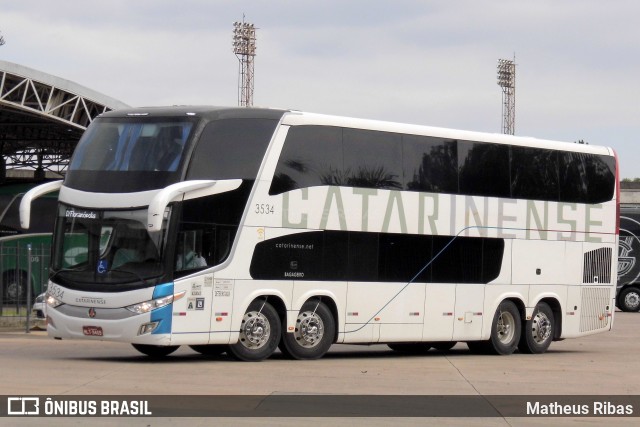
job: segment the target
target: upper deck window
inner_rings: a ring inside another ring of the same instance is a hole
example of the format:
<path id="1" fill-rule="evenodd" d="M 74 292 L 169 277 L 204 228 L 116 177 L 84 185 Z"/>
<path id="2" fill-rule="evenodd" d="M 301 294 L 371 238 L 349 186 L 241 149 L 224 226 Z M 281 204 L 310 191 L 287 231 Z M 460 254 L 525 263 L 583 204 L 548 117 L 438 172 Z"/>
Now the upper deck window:
<path id="1" fill-rule="evenodd" d="M 80 141 L 72 159 L 65 183 L 69 187 L 85 191 L 103 192 L 107 193 L 144 191 L 163 187 L 180 180 L 184 154 L 196 125 L 193 118 L 166 117 L 162 118 L 104 118 L 96 120 L 87 130 Z"/>
<path id="2" fill-rule="evenodd" d="M 104 120 L 91 128 L 79 144 L 78 148 L 70 166 L 70 170 L 117 171 L 160 171 L 173 172 L 177 170 L 185 145 L 193 126 L 192 122 L 171 121 L 133 122 Z"/>

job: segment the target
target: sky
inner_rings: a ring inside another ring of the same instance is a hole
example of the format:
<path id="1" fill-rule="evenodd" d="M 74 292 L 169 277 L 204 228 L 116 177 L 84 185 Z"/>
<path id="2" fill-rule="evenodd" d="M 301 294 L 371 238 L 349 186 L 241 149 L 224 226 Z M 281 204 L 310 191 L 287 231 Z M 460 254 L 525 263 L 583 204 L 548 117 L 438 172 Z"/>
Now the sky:
<path id="1" fill-rule="evenodd" d="M 65 78 L 133 106 L 172 105 L 209 105 L 234 106 L 238 104 L 238 61 L 230 48 L 234 21 L 245 20 L 258 26 L 254 106 L 298 109 L 311 112 L 487 132 L 501 133 L 502 93 L 496 78 L 497 59 L 516 59 L 515 135 L 609 146 L 617 150 L 622 178 L 640 177 L 640 3 L 636 0 L 294 0 L 19 0 L 0 0 L 0 32 L 7 43 L 0 47 L 0 59 Z"/>

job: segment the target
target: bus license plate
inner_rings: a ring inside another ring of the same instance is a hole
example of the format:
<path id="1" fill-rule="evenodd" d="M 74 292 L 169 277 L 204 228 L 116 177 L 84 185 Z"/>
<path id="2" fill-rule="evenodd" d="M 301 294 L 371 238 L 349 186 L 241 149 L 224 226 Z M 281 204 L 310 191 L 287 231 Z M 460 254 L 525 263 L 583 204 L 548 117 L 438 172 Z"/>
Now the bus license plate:
<path id="1" fill-rule="evenodd" d="M 102 327 L 92 326 L 83 326 L 83 334 L 86 336 L 103 336 L 103 332 Z"/>

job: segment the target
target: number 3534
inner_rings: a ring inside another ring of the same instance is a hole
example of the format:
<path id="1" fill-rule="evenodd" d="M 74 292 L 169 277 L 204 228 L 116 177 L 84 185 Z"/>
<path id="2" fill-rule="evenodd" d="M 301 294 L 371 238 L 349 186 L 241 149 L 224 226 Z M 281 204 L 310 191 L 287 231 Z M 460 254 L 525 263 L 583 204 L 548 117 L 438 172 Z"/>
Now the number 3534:
<path id="1" fill-rule="evenodd" d="M 256 214 L 265 215 L 274 214 L 275 210 L 274 205 L 270 204 L 255 204 L 255 208 L 254 211 Z"/>

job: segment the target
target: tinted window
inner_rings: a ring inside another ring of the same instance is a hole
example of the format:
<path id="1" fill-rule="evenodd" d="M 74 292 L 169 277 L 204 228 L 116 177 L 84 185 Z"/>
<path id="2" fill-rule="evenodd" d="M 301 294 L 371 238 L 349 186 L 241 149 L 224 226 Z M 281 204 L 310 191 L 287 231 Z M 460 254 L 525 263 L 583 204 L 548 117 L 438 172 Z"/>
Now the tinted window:
<path id="1" fill-rule="evenodd" d="M 300 188 L 327 185 L 343 185 L 342 129 L 333 127 L 321 126 L 297 126 L 290 128 L 279 160 L 270 190 L 270 194 L 278 194 Z"/>
<path id="2" fill-rule="evenodd" d="M 588 155 L 585 161 L 586 174 L 588 182 L 588 202 L 593 203 L 601 203 L 612 199 L 615 188 L 615 159 L 610 156 L 604 156 Z"/>
<path id="3" fill-rule="evenodd" d="M 255 180 L 261 163 L 278 121 L 269 119 L 228 119 L 213 121 L 205 127 L 194 151 L 187 175 L 187 179 L 236 179 Z"/>
<path id="4" fill-rule="evenodd" d="M 263 279 L 304 280 L 323 280 L 322 270 L 323 232 L 317 232 L 293 234 L 265 241 L 258 244 L 255 249 L 250 268 L 251 277 Z"/>
<path id="5" fill-rule="evenodd" d="M 236 190 L 206 197 L 197 198 L 185 201 L 180 204 L 180 219 L 178 223 L 178 235 L 175 243 L 174 266 L 177 276 L 186 274 L 193 270 L 215 265 L 222 263 L 229 256 L 253 181 L 246 181 Z"/>
<path id="6" fill-rule="evenodd" d="M 354 281 L 378 281 L 378 239 L 379 235 L 376 233 L 352 232 L 349 235 L 348 275 L 348 279 Z"/>
<path id="7" fill-rule="evenodd" d="M 411 191 L 416 191 L 457 194 L 458 190 L 458 171 L 457 142 L 453 140 L 445 140 L 437 138 L 405 135 L 403 139 L 404 188 Z"/>
<path id="8" fill-rule="evenodd" d="M 186 142 L 189 137 L 193 125 L 192 121 L 165 119 L 161 120 L 101 119 L 91 126 L 78 144 L 69 168 L 70 170 L 111 171 L 160 171 L 173 172 L 177 170 L 183 151 Z"/>
<path id="9" fill-rule="evenodd" d="M 451 283 L 487 283 L 497 278 L 500 272 L 504 251 L 504 243 L 503 239 L 458 237 L 454 239 L 448 236 L 433 236 L 433 245 L 432 282 Z"/>
<path id="10" fill-rule="evenodd" d="M 559 172 L 560 184 L 560 200 L 564 202 L 574 202 L 578 203 L 586 201 L 588 197 L 588 192 L 585 159 L 586 155 L 582 153 L 566 152 L 560 152 L 560 168 Z"/>
<path id="11" fill-rule="evenodd" d="M 509 147 L 505 145 L 482 143 L 459 142 L 458 147 L 458 157 L 460 193 L 467 195 L 476 195 L 492 197 L 510 197 L 509 154 Z"/>
<path id="12" fill-rule="evenodd" d="M 324 280 L 370 281 L 393 282 L 408 282 L 415 278 L 414 282 L 469 283 L 486 283 L 498 277 L 503 259 L 504 243 L 502 239 L 395 234 L 366 233 L 362 232 L 316 231 L 285 236 L 261 242 L 256 246 L 251 263 L 250 274 L 255 279 Z"/>
<path id="13" fill-rule="evenodd" d="M 443 193 L 477 196 L 588 203 L 600 203 L 612 199 L 615 186 L 615 161 L 613 157 L 490 143 L 450 140 L 440 138 L 324 126 L 298 126 L 290 128 L 269 193 L 277 194 L 299 188 L 328 185 Z"/>
<path id="14" fill-rule="evenodd" d="M 390 282 L 408 282 L 415 277 L 415 282 L 426 282 L 430 281 L 429 269 L 425 268 L 431 259 L 432 241 L 432 236 L 393 234 L 381 234 L 379 246 L 379 280 Z"/>
<path id="15" fill-rule="evenodd" d="M 511 149 L 511 185 L 513 198 L 526 199 L 557 201 L 559 197 L 558 168 L 558 152 L 556 151 L 534 148 L 513 146 Z"/>
<path id="16" fill-rule="evenodd" d="M 385 189 L 401 189 L 403 183 L 401 138 L 399 134 L 352 129 L 343 129 L 344 174 L 346 179 L 346 186 Z"/>

